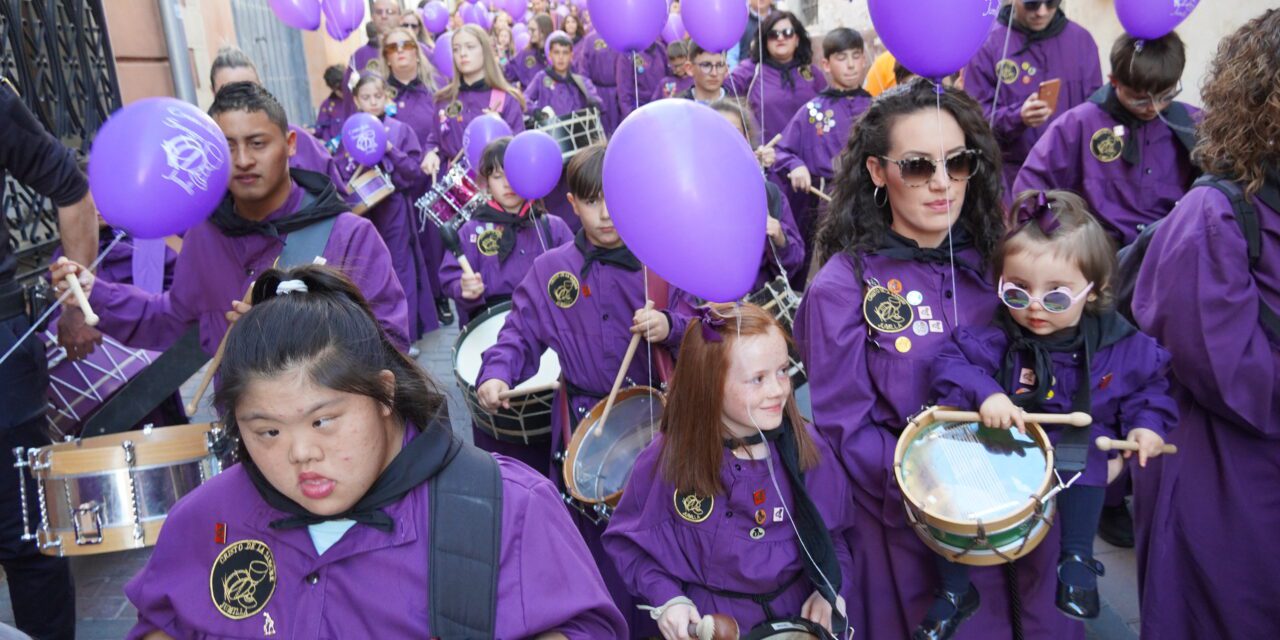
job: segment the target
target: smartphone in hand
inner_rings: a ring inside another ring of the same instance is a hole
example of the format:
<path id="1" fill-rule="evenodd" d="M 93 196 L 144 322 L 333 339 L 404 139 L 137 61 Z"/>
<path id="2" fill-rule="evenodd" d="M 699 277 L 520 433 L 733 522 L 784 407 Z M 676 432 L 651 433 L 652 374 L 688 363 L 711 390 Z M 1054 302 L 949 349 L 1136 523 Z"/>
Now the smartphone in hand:
<path id="1" fill-rule="evenodd" d="M 1061 81 L 1058 78 L 1043 81 L 1039 86 L 1038 93 L 1038 98 L 1049 106 L 1051 112 L 1056 112 L 1059 97 Z"/>

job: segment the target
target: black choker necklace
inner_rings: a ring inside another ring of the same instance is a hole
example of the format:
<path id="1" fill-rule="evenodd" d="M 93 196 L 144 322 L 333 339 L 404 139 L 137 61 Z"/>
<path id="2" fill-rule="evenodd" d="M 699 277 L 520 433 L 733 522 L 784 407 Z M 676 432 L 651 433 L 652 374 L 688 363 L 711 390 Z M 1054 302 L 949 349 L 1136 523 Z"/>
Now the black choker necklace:
<path id="1" fill-rule="evenodd" d="M 780 428 L 764 431 L 757 431 L 757 433 L 744 437 L 723 438 L 723 443 L 724 447 L 732 450 L 742 446 L 750 446 L 760 444 L 766 441 L 775 442 L 782 436 L 783 430 Z"/>

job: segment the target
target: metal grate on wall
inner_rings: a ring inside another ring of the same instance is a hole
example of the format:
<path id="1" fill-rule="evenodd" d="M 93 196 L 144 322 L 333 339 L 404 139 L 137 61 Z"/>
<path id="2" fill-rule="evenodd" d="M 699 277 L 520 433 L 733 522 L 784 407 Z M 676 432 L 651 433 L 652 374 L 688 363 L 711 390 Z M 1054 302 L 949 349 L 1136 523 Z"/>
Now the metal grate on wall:
<path id="1" fill-rule="evenodd" d="M 254 60 L 263 83 L 284 107 L 291 123 L 306 126 L 314 125 L 317 106 L 312 104 L 306 60 L 301 36 L 298 30 L 287 27 L 276 18 L 266 2 L 259 0 L 231 0 L 239 47 Z"/>

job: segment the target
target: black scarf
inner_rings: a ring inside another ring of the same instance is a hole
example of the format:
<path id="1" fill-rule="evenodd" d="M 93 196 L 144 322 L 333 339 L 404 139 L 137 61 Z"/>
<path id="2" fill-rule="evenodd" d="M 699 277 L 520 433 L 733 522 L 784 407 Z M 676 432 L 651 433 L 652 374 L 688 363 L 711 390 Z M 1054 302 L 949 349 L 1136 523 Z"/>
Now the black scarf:
<path id="1" fill-rule="evenodd" d="M 290 529 L 317 524 L 327 521 L 348 519 L 371 526 L 382 531 L 391 531 L 395 523 L 382 509 L 401 500 L 406 494 L 428 481 L 451 462 L 462 445 L 451 433 L 447 424 L 434 423 L 417 435 L 402 449 L 359 501 L 347 511 L 329 516 L 321 516 L 312 513 L 275 489 L 252 463 L 245 463 L 245 468 L 253 484 L 264 501 L 275 509 L 291 515 L 272 521 L 269 526 L 274 529 Z M 407 424 L 405 428 L 417 428 Z"/>
<path id="2" fill-rule="evenodd" d="M 500 262 L 505 262 L 515 248 L 519 231 L 523 229 L 535 226 L 534 212 L 530 204 L 526 204 L 524 215 L 516 215 L 497 208 L 494 203 L 489 203 L 477 211 L 473 216 L 473 220 L 503 225 L 499 239 L 498 255 Z M 550 231 L 546 229 L 547 237 L 551 236 Z M 545 229 L 535 229 L 537 233 Z"/>
<path id="3" fill-rule="evenodd" d="M 1090 367 L 1093 355 L 1097 350 L 1111 345 L 1134 333 L 1136 329 L 1117 312 L 1108 311 L 1099 316 L 1089 312 L 1084 313 L 1076 330 L 1061 332 L 1047 336 L 1038 336 L 1029 332 L 1015 322 L 1008 309 L 1003 307 L 997 312 L 996 323 L 1005 333 L 1009 341 L 999 374 L 999 381 L 1004 389 L 1013 390 L 1019 354 L 1029 352 L 1036 380 L 1034 389 L 1030 393 L 1011 394 L 1011 399 L 1016 406 L 1033 411 L 1039 409 L 1048 398 L 1054 378 L 1052 358 L 1051 354 L 1056 352 L 1083 353 L 1080 363 L 1081 373 L 1072 397 L 1071 411 L 1091 413 L 1092 407 Z"/>
<path id="4" fill-rule="evenodd" d="M 306 192 L 298 210 L 280 219 L 265 221 L 251 221 L 236 213 L 234 200 L 231 194 L 227 194 L 212 215 L 209 220 L 227 237 L 243 237 L 255 234 L 278 239 L 283 235 L 301 229 L 349 210 L 349 205 L 339 196 L 336 188 L 328 177 L 322 174 L 298 169 L 290 169 L 290 175 L 293 181 Z"/>
<path id="5" fill-rule="evenodd" d="M 849 90 L 839 90 L 829 86 L 819 93 L 821 96 L 840 99 L 864 96 L 871 99 L 871 95 L 863 88 L 857 88 Z"/>
<path id="6" fill-rule="evenodd" d="M 767 56 L 761 56 L 765 65 L 780 72 L 783 87 L 789 90 L 795 89 L 795 80 L 791 72 L 803 66 L 799 56 L 794 57 L 789 63 L 781 63 Z"/>
<path id="7" fill-rule="evenodd" d="M 419 87 L 424 87 L 418 78 L 413 78 L 407 83 L 402 82 L 392 75 L 388 78 L 387 83 L 395 90 L 397 95 L 403 95 L 407 92 Z"/>
<path id="8" fill-rule="evenodd" d="M 1066 28 L 1068 21 L 1063 10 L 1060 6 L 1055 15 L 1047 27 L 1040 31 L 1031 31 L 1014 20 L 1012 26 L 1013 30 L 1026 36 L 1025 42 L 1021 48 L 1009 56 L 1012 57 L 1017 56 L 1028 50 L 1036 43 L 1054 38 L 1062 33 Z M 999 24 L 1007 26 L 1010 24 L 1013 6 L 1009 4 L 1001 8 L 998 17 Z"/>
<path id="9" fill-rule="evenodd" d="M 950 246 L 945 242 L 936 248 L 921 248 L 918 243 L 895 232 L 891 229 L 887 231 L 878 248 L 872 254 L 899 260 L 930 264 L 948 265 L 952 263 L 953 256 L 974 247 L 972 239 L 964 228 L 957 224 L 952 227 Z M 972 271 L 980 276 L 984 275 L 978 268 L 959 258 L 955 258 L 955 265 Z"/>
<path id="10" fill-rule="evenodd" d="M 1132 114 L 1119 100 L 1113 86 L 1105 85 L 1090 97 L 1089 101 L 1096 105 L 1125 128 L 1125 142 L 1122 149 L 1122 159 L 1129 165 L 1137 165 L 1141 160 L 1141 145 L 1136 143 L 1136 131 L 1149 123 Z M 1162 112 L 1159 120 L 1167 124 L 1189 156 L 1196 144 L 1195 125 L 1183 103 L 1174 102 Z"/>
<path id="11" fill-rule="evenodd" d="M 631 272 L 639 271 L 643 265 L 625 245 L 610 249 L 603 249 L 590 244 L 585 235 L 584 231 L 580 230 L 575 237 L 575 246 L 584 258 L 584 263 L 580 271 L 581 277 L 586 277 L 593 263 L 597 262 L 613 265 Z"/>
<path id="12" fill-rule="evenodd" d="M 586 89 L 585 85 L 580 76 L 573 73 L 572 69 L 564 75 L 558 74 L 549 64 L 544 70 L 547 76 L 551 78 L 555 81 L 562 84 L 568 84 L 577 89 L 583 99 L 584 103 L 588 108 L 593 107 L 599 108 L 599 104 L 591 98 Z"/>
<path id="13" fill-rule="evenodd" d="M 467 84 L 465 80 L 459 79 L 459 90 L 466 92 L 474 92 L 489 91 L 490 88 L 486 80 L 483 77 L 474 83 Z"/>

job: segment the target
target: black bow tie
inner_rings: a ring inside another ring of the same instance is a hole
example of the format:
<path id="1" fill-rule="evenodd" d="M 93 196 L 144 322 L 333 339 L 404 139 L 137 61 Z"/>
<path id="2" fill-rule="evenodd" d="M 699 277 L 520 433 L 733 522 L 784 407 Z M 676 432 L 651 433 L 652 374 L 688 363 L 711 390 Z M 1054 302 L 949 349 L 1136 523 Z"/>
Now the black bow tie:
<path id="1" fill-rule="evenodd" d="M 610 249 L 602 249 L 590 244 L 587 240 L 584 232 L 580 230 L 575 238 L 575 245 L 584 258 L 584 263 L 579 273 L 585 279 L 593 263 L 597 262 L 613 265 L 632 272 L 638 271 L 644 266 L 625 245 Z"/>

